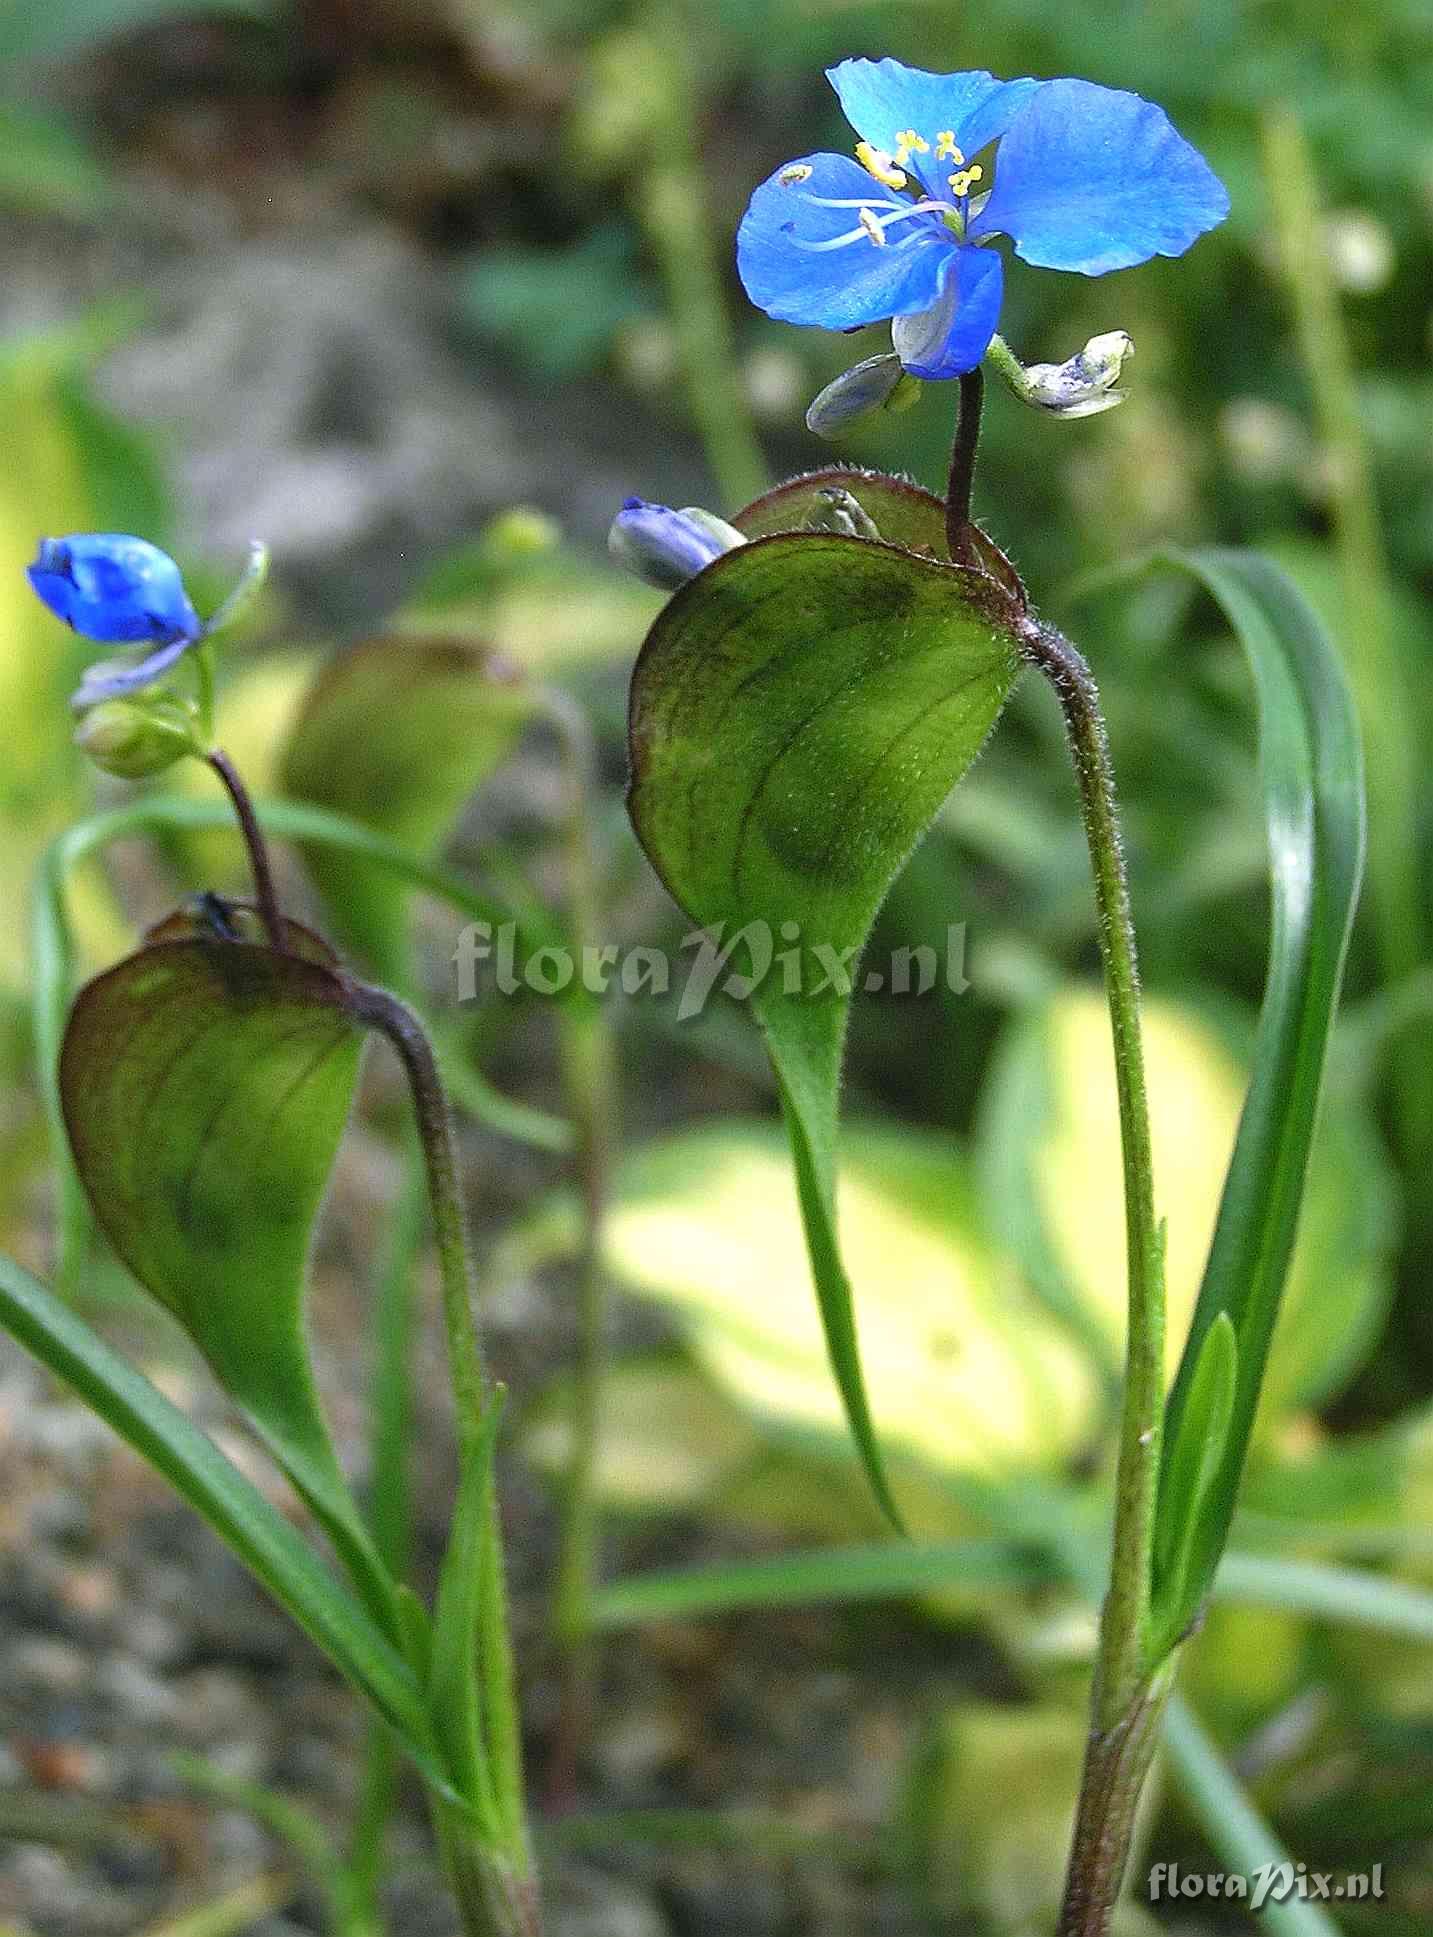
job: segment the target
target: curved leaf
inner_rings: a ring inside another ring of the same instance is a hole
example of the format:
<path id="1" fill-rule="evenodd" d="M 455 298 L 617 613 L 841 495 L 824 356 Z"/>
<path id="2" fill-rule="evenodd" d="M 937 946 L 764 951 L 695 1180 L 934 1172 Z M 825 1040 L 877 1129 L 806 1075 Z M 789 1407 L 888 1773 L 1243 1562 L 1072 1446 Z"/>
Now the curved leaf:
<path id="1" fill-rule="evenodd" d="M 950 562 L 945 503 L 908 479 L 861 469 L 837 466 L 799 476 L 773 488 L 735 514 L 731 522 L 749 538 L 823 527 L 829 524 L 828 494 L 835 491 L 849 494 L 871 520 L 884 543 Z M 973 524 L 966 528 L 983 570 L 1000 584 L 1022 611 L 1026 603 L 1024 586 L 1010 561 L 989 536 Z"/>
<path id="2" fill-rule="evenodd" d="M 307 1354 L 301 1311 L 311 1233 L 350 1107 L 364 1037 L 350 1016 L 325 943 L 289 924 L 290 955 L 241 937 L 249 917 L 229 904 L 205 901 L 203 915 L 172 917 L 141 950 L 83 988 L 75 1003 L 60 1054 L 59 1090 L 74 1161 L 101 1227 L 132 1274 L 177 1318 L 322 1522 L 375 1611 L 391 1625 L 391 1586 L 347 1490 L 323 1420 Z"/>
<path id="3" fill-rule="evenodd" d="M 978 754 L 1017 674 L 1009 597 L 987 576 L 856 537 L 811 532 L 760 538 L 718 560 L 679 591 L 657 617 L 638 660 L 631 692 L 629 810 L 643 846 L 680 906 L 729 945 L 740 930 L 754 971 L 779 948 L 788 954 L 753 992 L 784 1102 L 812 1268 L 832 1362 L 853 1432 L 882 1505 L 895 1520 L 862 1383 L 849 1288 L 840 1262 L 835 1223 L 835 1147 L 838 1088 L 853 965 L 894 876 L 951 788 Z"/>
<path id="4" fill-rule="evenodd" d="M 1365 823 L 1361 749 L 1356 718 L 1335 651 L 1316 616 L 1278 568 L 1258 557 L 1225 549 L 1166 558 L 1204 583 L 1231 619 L 1249 660 L 1258 696 L 1261 770 L 1271 869 L 1272 927 L 1269 965 L 1251 1078 L 1199 1298 L 1167 1413 L 1165 1445 L 1178 1446 L 1205 1337 L 1222 1312 L 1232 1320 L 1238 1343 L 1238 1373 L 1225 1455 L 1208 1495 L 1183 1594 L 1156 1580 L 1156 1600 L 1163 1632 L 1179 1634 L 1210 1584 L 1229 1526 L 1296 1231 L 1329 1039 L 1362 869 Z M 1173 1478 L 1167 1464 L 1161 1476 L 1161 1513 Z"/>
<path id="5" fill-rule="evenodd" d="M 875 525 L 884 542 L 949 562 L 944 502 L 904 478 L 836 465 L 791 479 L 759 497 L 733 516 L 731 522 L 749 538 L 810 529 L 813 516 L 822 515 L 822 493 L 835 489 L 850 493 Z"/>
<path id="6" fill-rule="evenodd" d="M 481 648 L 462 640 L 396 634 L 363 642 L 339 656 L 320 674 L 291 732 L 281 763 L 283 790 L 290 796 L 338 812 L 385 834 L 414 854 L 429 855 L 475 787 L 506 758 L 532 707 L 519 674 Z M 304 848 L 332 921 L 346 942 L 388 980 L 405 980 L 407 896 L 399 880 L 336 848 Z"/>

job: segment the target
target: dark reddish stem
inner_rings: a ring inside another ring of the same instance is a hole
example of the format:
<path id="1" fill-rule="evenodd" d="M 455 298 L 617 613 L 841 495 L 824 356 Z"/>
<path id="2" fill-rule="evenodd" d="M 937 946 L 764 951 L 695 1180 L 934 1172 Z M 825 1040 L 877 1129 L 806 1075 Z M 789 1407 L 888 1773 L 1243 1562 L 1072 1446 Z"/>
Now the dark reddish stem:
<path id="1" fill-rule="evenodd" d="M 216 747 L 204 757 L 222 783 L 235 811 L 248 854 L 254 881 L 256 903 L 271 946 L 277 953 L 288 953 L 287 935 L 277 896 L 268 850 L 246 787 L 227 755 Z"/>
<path id="2" fill-rule="evenodd" d="M 971 521 L 971 498 L 983 403 L 984 380 L 982 370 L 978 367 L 959 378 L 959 403 L 946 498 L 946 527 L 950 555 L 955 562 L 964 564 L 977 562 L 966 534 Z"/>

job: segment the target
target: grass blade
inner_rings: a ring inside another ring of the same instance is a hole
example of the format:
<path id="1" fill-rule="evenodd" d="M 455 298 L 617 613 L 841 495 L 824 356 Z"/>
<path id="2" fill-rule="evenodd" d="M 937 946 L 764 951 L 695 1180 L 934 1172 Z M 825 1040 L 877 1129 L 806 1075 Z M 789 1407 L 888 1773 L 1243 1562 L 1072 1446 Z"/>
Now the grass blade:
<path id="1" fill-rule="evenodd" d="M 1163 1723 L 1163 1745 L 1167 1763 L 1185 1800 L 1200 1823 L 1225 1872 L 1244 1875 L 1254 1882 L 1263 1872 L 1288 1863 L 1292 1874 L 1292 1861 L 1178 1693 L 1170 1696 Z M 1260 1926 L 1280 1937 L 1339 1937 L 1338 1926 L 1313 1902 L 1291 1897 L 1282 1903 L 1269 1898 L 1259 1912 Z"/>
<path id="2" fill-rule="evenodd" d="M 328 1573 L 304 1539 L 192 1422 L 117 1354 L 47 1288 L 11 1260 L 0 1257 L 0 1323 L 177 1489 L 344 1675 L 397 1730 L 431 1776 L 437 1774 L 427 1748 L 428 1730 L 417 1682 L 374 1623 Z"/>
<path id="3" fill-rule="evenodd" d="M 1238 1370 L 1226 1450 L 1206 1503 L 1183 1589 L 1166 1579 L 1155 1582 L 1158 1632 L 1172 1644 L 1209 1587 L 1230 1523 L 1296 1229 L 1328 1045 L 1361 875 L 1365 827 L 1361 750 L 1356 719 L 1334 648 L 1311 609 L 1274 565 L 1249 553 L 1212 550 L 1165 556 L 1164 562 L 1195 576 L 1223 607 L 1247 653 L 1258 697 L 1261 772 L 1271 869 L 1272 921 L 1270 956 L 1252 1075 L 1201 1290 L 1166 1417 L 1165 1445 L 1177 1446 L 1204 1340 L 1221 1313 L 1228 1313 L 1238 1340 Z M 1160 1512 L 1169 1511 L 1170 1470 L 1162 1471 Z"/>
<path id="4" fill-rule="evenodd" d="M 876 1543 L 628 1577 L 598 1591 L 593 1620 L 600 1629 L 621 1629 L 653 1621 L 711 1616 L 735 1611 L 898 1599 L 958 1584 L 1020 1589 L 1051 1578 L 1053 1571 L 1033 1551 L 1008 1540 L 979 1538 L 945 1543 Z"/>

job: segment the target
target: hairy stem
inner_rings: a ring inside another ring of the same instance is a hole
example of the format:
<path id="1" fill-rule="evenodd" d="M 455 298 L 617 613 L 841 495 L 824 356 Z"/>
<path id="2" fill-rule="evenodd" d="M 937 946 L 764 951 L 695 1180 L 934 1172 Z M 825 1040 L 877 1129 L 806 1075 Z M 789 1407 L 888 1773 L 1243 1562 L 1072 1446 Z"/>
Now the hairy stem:
<path id="1" fill-rule="evenodd" d="M 423 1231 L 426 1176 L 421 1145 L 411 1130 L 405 1136 L 404 1179 L 378 1284 L 373 1327 L 375 1345 L 370 1398 L 373 1489 L 370 1515 L 376 1546 L 394 1582 L 403 1582 L 410 1570 L 412 1510 L 409 1459 L 412 1431 L 411 1364 L 416 1311 L 414 1280 Z M 384 1929 L 380 1905 L 388 1827 L 398 1798 L 400 1755 L 391 1730 L 375 1718 L 368 1726 L 356 1815 L 348 1852 L 346 1913 L 350 1928 L 339 1937 L 374 1937 Z"/>
<path id="2" fill-rule="evenodd" d="M 385 991 L 353 982 L 349 986 L 349 1010 L 355 1019 L 386 1036 L 401 1062 L 410 1087 L 427 1172 L 428 1195 L 440 1265 L 442 1306 L 460 1452 L 465 1458 L 478 1447 L 487 1392 L 482 1352 L 473 1309 L 474 1277 L 466 1238 L 452 1120 L 433 1052 L 420 1021 L 406 1005 Z"/>
<path id="3" fill-rule="evenodd" d="M 984 378 L 978 367 L 959 378 L 959 402 L 946 497 L 946 523 L 948 546 L 955 563 L 970 564 L 978 562 L 969 544 L 967 529 L 971 521 L 971 501 L 984 395 Z"/>
<path id="4" fill-rule="evenodd" d="M 256 903 L 271 947 L 278 953 L 288 953 L 287 935 L 277 896 L 268 849 L 246 787 L 229 758 L 221 749 L 213 748 L 204 757 L 223 785 L 233 806 L 248 853 L 254 883 Z"/>
<path id="5" fill-rule="evenodd" d="M 1058 1937 L 1106 1937 L 1123 1880 L 1135 1828 L 1140 1796 L 1159 1742 L 1162 1719 L 1173 1680 L 1173 1664 L 1168 1664 L 1110 1730 L 1092 1729 L 1087 1744 Z"/>
<path id="6" fill-rule="evenodd" d="M 1049 680 L 1062 706 L 1077 781 L 1098 909 L 1098 930 L 1112 1030 L 1123 1157 L 1128 1283 L 1128 1338 L 1118 1457 L 1110 1585 L 1104 1602 L 1092 1700 L 1092 1721 L 1061 1937 L 1095 1937 L 1105 1929 L 1122 1874 L 1139 1789 L 1150 1760 L 1162 1702 L 1146 1653 L 1163 1400 L 1165 1311 L 1162 1232 L 1155 1215 L 1152 1154 L 1139 1009 L 1137 958 L 1106 733 L 1095 681 L 1079 652 L 1057 631 L 1027 619 L 1020 628 L 1023 655 Z"/>
<path id="7" fill-rule="evenodd" d="M 495 1499 L 472 1672 L 478 1677 L 489 1773 L 504 1802 L 503 1837 L 494 1844 L 476 1837 L 472 1818 L 436 1792 L 430 1797 L 435 1828 L 468 1937 L 534 1937 L 539 1928 L 536 1883 L 531 1871 L 522 1805 L 522 1744 L 513 1688 L 514 1673 Z M 451 1114 L 428 1037 L 414 1013 L 390 993 L 359 983 L 348 984 L 347 1007 L 354 1019 L 381 1032 L 396 1052 L 409 1083 L 425 1165 L 440 1268 L 442 1303 L 462 1474 L 487 1460 L 483 1420 L 491 1402 L 474 1311 L 474 1275 L 466 1235 Z"/>

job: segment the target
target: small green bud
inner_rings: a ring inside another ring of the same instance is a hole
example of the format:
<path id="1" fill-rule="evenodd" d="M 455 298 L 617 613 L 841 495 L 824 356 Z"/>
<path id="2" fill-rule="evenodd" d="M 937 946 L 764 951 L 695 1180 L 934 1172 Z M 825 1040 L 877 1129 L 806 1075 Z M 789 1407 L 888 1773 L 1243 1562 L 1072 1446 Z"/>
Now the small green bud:
<path id="1" fill-rule="evenodd" d="M 85 713 L 74 735 L 75 744 L 104 772 L 131 781 L 158 775 L 184 757 L 199 752 L 194 734 L 195 716 L 193 708 L 174 700 L 156 699 L 147 702 L 114 698 L 102 702 Z"/>
<path id="2" fill-rule="evenodd" d="M 880 534 L 875 523 L 851 492 L 841 487 L 829 486 L 820 489 L 806 521 L 807 529 L 834 532 L 870 540 L 879 540 Z"/>
<path id="3" fill-rule="evenodd" d="M 1125 400 L 1126 392 L 1116 388 L 1124 361 L 1134 352 L 1133 342 L 1125 331 L 1112 331 L 1089 340 L 1084 349 L 1061 364 L 1023 365 L 1000 337 L 994 337 L 987 355 L 1017 397 L 1025 402 L 1052 415 L 1072 420 L 1109 410 Z"/>
<path id="4" fill-rule="evenodd" d="M 892 352 L 866 358 L 837 377 L 820 392 L 806 411 L 806 425 L 813 433 L 826 439 L 836 439 L 852 426 L 880 411 L 906 411 L 918 400 L 923 387 L 920 380 L 903 370 L 899 356 Z"/>

